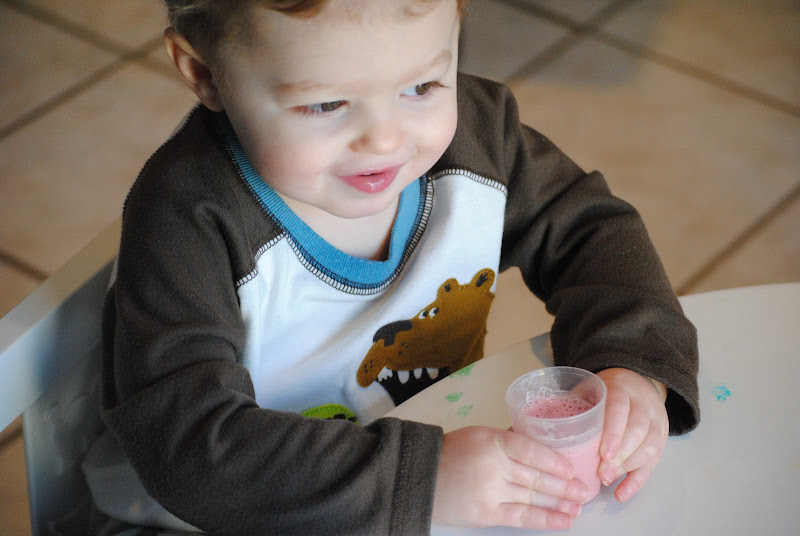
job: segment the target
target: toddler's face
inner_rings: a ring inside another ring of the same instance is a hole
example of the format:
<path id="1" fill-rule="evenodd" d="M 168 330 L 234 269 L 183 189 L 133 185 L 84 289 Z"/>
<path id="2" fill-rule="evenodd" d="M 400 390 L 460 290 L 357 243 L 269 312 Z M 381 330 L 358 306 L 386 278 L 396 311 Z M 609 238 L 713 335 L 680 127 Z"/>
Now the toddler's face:
<path id="1" fill-rule="evenodd" d="M 402 189 L 427 171 L 437 161 L 451 141 L 456 127 L 456 80 L 458 30 L 459 20 L 455 0 L 443 0 L 424 15 L 409 17 L 396 14 L 398 0 L 364 0 L 362 17 L 337 13 L 334 1 L 320 14 L 309 19 L 292 18 L 264 9 L 255 9 L 250 20 L 253 39 L 221 49 L 225 82 L 219 86 L 219 97 L 247 155 L 261 175 L 299 215 L 320 209 L 340 218 L 359 218 L 394 209 L 394 202 Z"/>

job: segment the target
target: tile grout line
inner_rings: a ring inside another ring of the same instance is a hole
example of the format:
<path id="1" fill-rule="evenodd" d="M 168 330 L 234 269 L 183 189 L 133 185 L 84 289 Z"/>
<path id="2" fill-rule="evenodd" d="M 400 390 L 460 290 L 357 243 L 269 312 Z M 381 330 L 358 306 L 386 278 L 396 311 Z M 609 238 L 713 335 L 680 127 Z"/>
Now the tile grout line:
<path id="1" fill-rule="evenodd" d="M 0 129 L 0 142 L 17 131 L 47 114 L 66 102 L 76 97 L 93 86 L 117 72 L 129 63 L 140 60 L 161 42 L 161 37 L 144 44 L 140 47 L 121 56 L 109 64 L 103 67 L 31 110 L 25 113 L 4 127 Z"/>
<path id="2" fill-rule="evenodd" d="M 515 72 L 505 79 L 505 83 L 510 86 L 520 82 L 524 79 L 531 76 L 546 66 L 554 62 L 580 41 L 600 31 L 600 26 L 621 11 L 641 0 L 617 0 L 606 6 L 590 17 L 583 23 L 577 22 L 569 18 L 552 12 L 543 8 L 521 3 L 517 0 L 500 0 L 504 3 L 512 7 L 523 10 L 548 21 L 567 28 L 571 32 L 566 36 L 557 40 L 549 47 L 535 56 Z"/>
<path id="3" fill-rule="evenodd" d="M 655 63 L 692 78 L 706 82 L 719 88 L 736 94 L 796 117 L 800 117 L 800 107 L 794 105 L 779 98 L 747 85 L 739 83 L 687 62 L 653 50 L 634 42 L 599 29 L 592 37 L 610 46 Z"/>
<path id="4" fill-rule="evenodd" d="M 692 78 L 697 79 L 796 117 L 800 117 L 800 107 L 750 86 L 736 82 L 695 65 L 653 50 L 634 42 L 603 30 L 601 26 L 620 11 L 630 6 L 625 4 L 635 3 L 640 0 L 624 1 L 610 5 L 582 23 L 542 7 L 531 4 L 524 4 L 517 0 L 499 0 L 503 3 L 570 30 L 571 34 L 557 41 L 549 48 L 536 56 L 505 80 L 508 85 L 520 82 L 556 60 L 575 44 L 584 38 L 593 38 L 617 49 L 658 64 Z"/>
<path id="5" fill-rule="evenodd" d="M 50 274 L 37 268 L 30 264 L 4 251 L 0 250 L 0 264 L 4 264 L 15 270 L 24 274 L 40 282 L 46 281 Z"/>
<path id="6" fill-rule="evenodd" d="M 135 48 L 130 49 L 78 24 L 71 22 L 48 10 L 31 4 L 23 0 L 0 0 L 1 3 L 48 26 L 52 27 L 88 44 L 115 55 L 116 59 L 33 109 L 23 114 L 0 130 L 0 141 L 43 116 L 116 72 L 129 62 L 135 61 L 146 68 L 165 74 L 164 70 L 156 68 L 147 61 L 145 56 L 154 50 L 162 41 L 161 37 L 149 40 Z"/>
<path id="7" fill-rule="evenodd" d="M 177 73 L 174 69 L 155 60 L 146 57 L 142 57 L 136 60 L 139 65 L 155 73 L 168 78 L 171 80 L 175 80 Z"/>
<path id="8" fill-rule="evenodd" d="M 787 210 L 794 202 L 800 202 L 800 181 L 782 198 L 765 213 L 753 222 L 713 256 L 700 268 L 691 275 L 676 289 L 676 293 L 681 296 L 689 293 L 715 270 L 731 257 L 747 243 L 753 239 L 779 216 Z"/>
<path id="9" fill-rule="evenodd" d="M 124 45 L 113 41 L 85 27 L 67 20 L 48 10 L 31 4 L 23 0 L 0 0 L 0 3 L 5 4 L 23 14 L 35 19 L 39 22 L 68 34 L 71 36 L 110 53 L 120 56 L 124 56 L 130 50 Z"/>
<path id="10" fill-rule="evenodd" d="M 499 3 L 504 4 L 510 8 L 515 10 L 522 11 L 535 17 L 567 28 L 573 31 L 577 31 L 585 24 L 575 20 L 567 16 L 551 10 L 534 3 L 524 3 L 520 0 L 499 0 Z"/>
<path id="11" fill-rule="evenodd" d="M 167 76 L 174 74 L 170 69 L 150 59 L 145 56 L 157 48 L 157 43 L 163 43 L 163 38 L 159 36 L 132 49 L 124 44 L 114 41 L 86 27 L 63 18 L 57 14 L 48 10 L 31 4 L 24 0 L 0 0 L 0 4 L 5 4 L 14 9 L 37 20 L 42 23 L 53 27 L 87 43 L 119 57 L 138 61 L 140 65 L 156 73 Z"/>
<path id="12" fill-rule="evenodd" d="M 62 104 L 65 103 L 122 68 L 126 60 L 119 58 L 58 94 L 17 118 L 6 126 L 0 129 L 0 142 L 22 128 L 42 117 Z"/>
<path id="13" fill-rule="evenodd" d="M 0 4 L 5 4 L 24 14 L 36 19 L 40 22 L 64 32 L 91 45 L 122 58 L 126 58 L 136 61 L 144 67 L 158 74 L 171 77 L 174 73 L 168 68 L 150 59 L 145 56 L 157 48 L 157 43 L 163 43 L 163 38 L 160 36 L 144 43 L 135 48 L 131 49 L 124 44 L 112 40 L 86 27 L 63 18 L 48 10 L 31 4 L 24 0 L 0 0 Z"/>

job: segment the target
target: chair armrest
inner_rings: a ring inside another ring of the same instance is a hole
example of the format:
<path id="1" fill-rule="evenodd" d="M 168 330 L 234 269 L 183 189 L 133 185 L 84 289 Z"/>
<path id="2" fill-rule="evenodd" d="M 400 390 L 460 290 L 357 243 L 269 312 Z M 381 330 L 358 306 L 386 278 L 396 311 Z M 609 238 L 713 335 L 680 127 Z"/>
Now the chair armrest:
<path id="1" fill-rule="evenodd" d="M 98 306 L 107 290 L 113 264 L 118 251 L 121 222 L 117 219 L 25 299 L 0 319 L 0 431 L 6 427 L 53 385 L 58 378 L 68 371 L 81 354 L 81 349 L 94 347 L 100 342 L 102 309 Z"/>

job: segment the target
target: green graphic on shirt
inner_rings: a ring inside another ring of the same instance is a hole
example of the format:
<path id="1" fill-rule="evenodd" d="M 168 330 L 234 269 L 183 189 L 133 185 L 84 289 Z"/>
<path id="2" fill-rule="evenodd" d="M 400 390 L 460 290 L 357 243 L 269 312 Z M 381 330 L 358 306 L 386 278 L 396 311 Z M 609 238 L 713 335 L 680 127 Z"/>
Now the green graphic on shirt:
<path id="1" fill-rule="evenodd" d="M 359 422 L 354 413 L 345 406 L 338 404 L 326 404 L 305 410 L 301 414 L 307 417 L 318 418 L 328 420 L 346 420 L 358 424 Z"/>

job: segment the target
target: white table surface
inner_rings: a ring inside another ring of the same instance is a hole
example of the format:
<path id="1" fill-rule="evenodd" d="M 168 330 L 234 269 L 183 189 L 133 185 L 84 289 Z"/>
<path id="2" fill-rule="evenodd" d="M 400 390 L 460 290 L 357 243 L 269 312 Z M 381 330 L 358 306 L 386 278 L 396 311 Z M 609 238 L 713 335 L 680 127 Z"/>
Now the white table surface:
<path id="1" fill-rule="evenodd" d="M 682 307 L 698 329 L 700 354 L 699 382 L 701 417 L 700 427 L 687 435 L 669 438 L 660 463 L 644 488 L 629 502 L 621 505 L 612 497 L 613 487 L 602 489 L 598 498 L 585 507 L 568 534 L 575 535 L 765 535 L 800 535 L 800 322 L 800 282 L 715 291 L 681 298 Z M 470 425 L 486 425 L 504 428 L 510 425 L 503 401 L 504 390 L 518 376 L 531 369 L 553 364 L 547 333 L 481 360 L 460 374 L 451 375 L 396 408 L 389 415 L 440 425 L 447 431 Z M 514 536 L 522 534 L 565 534 L 559 531 L 530 531 L 508 528 L 471 529 L 433 526 L 433 536 Z"/>

